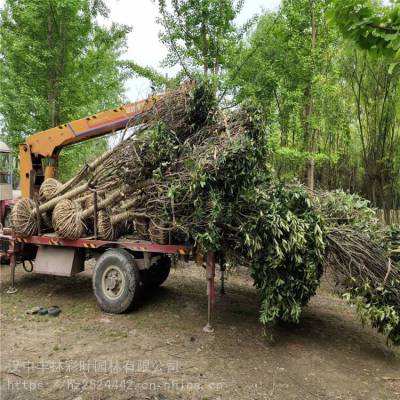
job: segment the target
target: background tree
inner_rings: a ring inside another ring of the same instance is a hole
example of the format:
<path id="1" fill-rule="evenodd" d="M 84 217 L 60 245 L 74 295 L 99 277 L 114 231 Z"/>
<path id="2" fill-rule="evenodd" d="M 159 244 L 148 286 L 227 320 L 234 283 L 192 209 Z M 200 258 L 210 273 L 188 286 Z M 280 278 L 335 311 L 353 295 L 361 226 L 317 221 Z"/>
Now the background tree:
<path id="1" fill-rule="evenodd" d="M 124 89 L 125 73 L 118 59 L 125 49 L 126 39 L 129 27 L 113 23 L 109 29 L 99 25 L 96 17 L 100 15 L 107 17 L 108 11 L 103 2 L 98 0 L 73 0 L 69 1 L 55 0 L 44 1 L 34 0 L 7 0 L 0 16 L 0 107 L 3 138 L 13 146 L 22 141 L 24 136 L 121 103 Z M 85 148 L 86 153 L 93 144 L 89 143 L 74 149 L 75 153 Z M 73 157 L 73 152 L 69 151 L 69 157 Z"/>
<path id="2" fill-rule="evenodd" d="M 399 170 L 394 167 L 400 151 L 400 118 L 399 114 L 400 98 L 400 69 L 396 68 L 389 73 L 388 63 L 372 58 L 367 53 L 354 50 L 349 50 L 344 65 L 346 77 L 350 85 L 353 99 L 353 108 L 357 123 L 356 128 L 359 139 L 360 155 L 363 163 L 362 184 L 362 190 L 373 203 L 383 209 L 395 208 L 398 204 L 398 194 L 396 187 L 399 180 Z"/>
<path id="3" fill-rule="evenodd" d="M 229 67 L 228 80 L 236 100 L 241 101 L 250 97 L 262 107 L 269 118 L 271 161 L 282 179 L 298 178 L 313 187 L 330 189 L 343 188 L 348 191 L 361 193 L 380 208 L 399 208 L 399 195 L 400 177 L 398 160 L 400 156 L 399 133 L 399 67 L 388 68 L 393 61 L 354 49 L 353 43 L 343 39 L 339 31 L 328 22 L 329 2 L 321 0 L 285 0 L 277 13 L 267 13 L 258 19 L 255 29 L 239 45 L 238 58 Z"/>
<path id="4" fill-rule="evenodd" d="M 283 0 L 278 14 L 268 14 L 261 17 L 254 32 L 251 36 L 248 44 L 243 46 L 242 54 L 239 58 L 239 64 L 243 65 L 238 74 L 236 66 L 232 68 L 232 84 L 239 87 L 237 93 L 239 100 L 250 96 L 254 97 L 279 124 L 280 147 L 282 156 L 288 148 L 297 150 L 296 154 L 291 151 L 285 153 L 290 157 L 302 158 L 305 165 L 305 180 L 310 188 L 314 188 L 316 176 L 315 163 L 321 160 L 321 145 L 325 135 L 332 127 L 328 117 L 327 107 L 336 109 L 342 105 L 334 92 L 338 87 L 333 88 L 336 73 L 334 60 L 336 44 L 336 38 L 328 28 L 325 13 L 327 2 L 319 0 Z"/>
<path id="5" fill-rule="evenodd" d="M 235 27 L 234 21 L 243 6 L 243 0 L 172 0 L 170 4 L 163 0 L 158 0 L 160 16 L 158 20 L 163 29 L 160 34 L 160 39 L 167 46 L 168 54 L 162 65 L 167 66 L 181 65 L 186 76 L 200 67 L 204 75 L 213 74 L 218 74 L 227 63 L 232 46 L 240 34 L 240 30 Z"/>

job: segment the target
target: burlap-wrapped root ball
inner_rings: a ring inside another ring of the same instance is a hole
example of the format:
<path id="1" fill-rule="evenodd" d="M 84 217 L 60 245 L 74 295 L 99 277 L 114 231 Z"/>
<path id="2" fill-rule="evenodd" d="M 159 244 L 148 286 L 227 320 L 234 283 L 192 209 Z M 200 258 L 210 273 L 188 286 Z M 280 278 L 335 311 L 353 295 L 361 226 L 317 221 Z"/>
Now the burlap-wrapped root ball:
<path id="1" fill-rule="evenodd" d="M 68 199 L 64 199 L 59 202 L 54 209 L 53 214 L 52 221 L 54 230 L 61 237 L 73 240 L 75 240 L 83 236 L 86 230 L 86 226 L 82 217 L 82 209 L 79 203 L 75 201 Z"/>
<path id="2" fill-rule="evenodd" d="M 57 192 L 60 190 L 63 185 L 57 180 L 53 178 L 47 178 L 42 184 L 40 187 L 39 192 L 39 197 L 41 202 L 50 200 L 55 197 Z"/>
<path id="3" fill-rule="evenodd" d="M 124 210 L 120 210 L 108 208 L 103 210 L 99 212 L 98 217 L 98 232 L 100 237 L 109 240 L 115 240 L 122 234 L 126 231 L 126 227 L 130 225 L 130 221 L 131 221 L 134 215 L 134 211 L 132 209 L 128 209 L 135 204 L 135 199 L 134 199 L 124 204 Z"/>
<path id="4" fill-rule="evenodd" d="M 36 235 L 38 229 L 37 224 L 37 220 L 36 213 L 35 204 L 32 199 L 27 198 L 23 198 L 19 200 L 14 206 L 11 213 L 11 222 L 16 234 L 20 236 L 28 237 L 26 236 Z"/>
<path id="5" fill-rule="evenodd" d="M 98 214 L 98 232 L 99 236 L 103 239 L 110 240 L 115 240 L 118 236 L 118 229 L 117 225 L 113 224 L 112 224 L 110 212 L 109 210 L 101 210 Z"/>
<path id="6" fill-rule="evenodd" d="M 54 209 L 52 221 L 55 232 L 60 236 L 68 239 L 75 240 L 83 236 L 87 231 L 86 220 L 93 217 L 94 210 L 94 206 L 82 209 L 81 202 L 66 199 L 59 202 Z M 121 191 L 114 191 L 107 197 L 98 203 L 98 211 L 105 209 L 119 202 L 124 197 L 124 193 Z"/>

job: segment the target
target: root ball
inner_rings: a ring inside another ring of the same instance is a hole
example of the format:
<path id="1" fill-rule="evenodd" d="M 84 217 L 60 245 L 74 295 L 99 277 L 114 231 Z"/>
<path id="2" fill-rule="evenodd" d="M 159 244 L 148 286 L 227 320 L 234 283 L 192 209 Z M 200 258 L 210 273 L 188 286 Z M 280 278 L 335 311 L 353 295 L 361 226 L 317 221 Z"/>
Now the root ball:
<path id="1" fill-rule="evenodd" d="M 52 219 L 54 231 L 61 237 L 66 238 L 71 240 L 75 240 L 83 236 L 86 232 L 86 227 L 83 220 L 81 216 L 82 209 L 78 202 L 68 199 L 64 199 L 58 203 L 54 209 Z"/>
<path id="2" fill-rule="evenodd" d="M 98 214 L 98 232 L 99 236 L 103 239 L 110 240 L 114 240 L 116 239 L 118 235 L 116 227 L 112 225 L 111 220 L 110 213 L 106 210 L 101 210 Z"/>
<path id="3" fill-rule="evenodd" d="M 22 236 L 29 236 L 33 235 L 37 233 L 37 222 L 35 210 L 35 203 L 30 199 L 26 198 L 22 198 L 15 204 L 12 210 L 11 217 L 11 221 L 17 235 Z"/>
<path id="4" fill-rule="evenodd" d="M 40 187 L 39 192 L 39 197 L 41 201 L 42 202 L 50 200 L 55 197 L 57 191 L 61 188 L 62 184 L 57 180 L 53 178 L 47 178 L 42 184 Z"/>

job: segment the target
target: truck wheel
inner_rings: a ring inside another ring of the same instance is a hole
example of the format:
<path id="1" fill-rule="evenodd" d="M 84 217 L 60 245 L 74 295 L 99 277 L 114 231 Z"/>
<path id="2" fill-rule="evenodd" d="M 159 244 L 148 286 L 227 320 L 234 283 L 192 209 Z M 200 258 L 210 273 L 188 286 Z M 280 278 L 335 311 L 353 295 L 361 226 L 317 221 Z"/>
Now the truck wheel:
<path id="1" fill-rule="evenodd" d="M 168 277 L 170 272 L 171 260 L 168 256 L 164 256 L 159 259 L 155 263 L 151 265 L 149 269 L 140 271 L 141 276 L 141 280 L 144 287 L 149 288 L 154 288 L 158 287 L 164 283 Z"/>
<path id="2" fill-rule="evenodd" d="M 101 309 L 109 313 L 122 313 L 134 305 L 139 292 L 140 282 L 140 278 L 139 271 L 135 263 L 134 257 L 127 251 L 123 249 L 114 249 L 104 252 L 99 258 L 94 269 L 93 280 L 93 289 L 98 303 Z"/>

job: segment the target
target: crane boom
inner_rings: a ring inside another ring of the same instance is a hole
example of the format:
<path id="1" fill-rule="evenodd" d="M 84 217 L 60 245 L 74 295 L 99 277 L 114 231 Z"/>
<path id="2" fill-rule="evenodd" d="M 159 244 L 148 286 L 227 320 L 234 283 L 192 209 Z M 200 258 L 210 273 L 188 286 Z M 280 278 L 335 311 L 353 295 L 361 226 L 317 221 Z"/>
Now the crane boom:
<path id="1" fill-rule="evenodd" d="M 150 110 L 162 95 L 160 96 L 151 96 L 146 99 L 124 105 L 120 107 L 93 115 L 48 129 L 44 131 L 39 132 L 27 137 L 25 143 L 19 145 L 19 152 L 21 175 L 21 191 L 22 197 L 32 197 L 33 193 L 38 189 L 43 180 L 50 177 L 54 177 L 57 160 L 60 151 L 65 146 L 108 134 L 113 133 L 125 128 L 127 124 L 132 125 L 144 122 L 142 117 L 145 112 Z M 46 166 L 43 165 L 44 160 L 47 160 Z M 43 174 L 43 167 L 45 170 Z"/>

